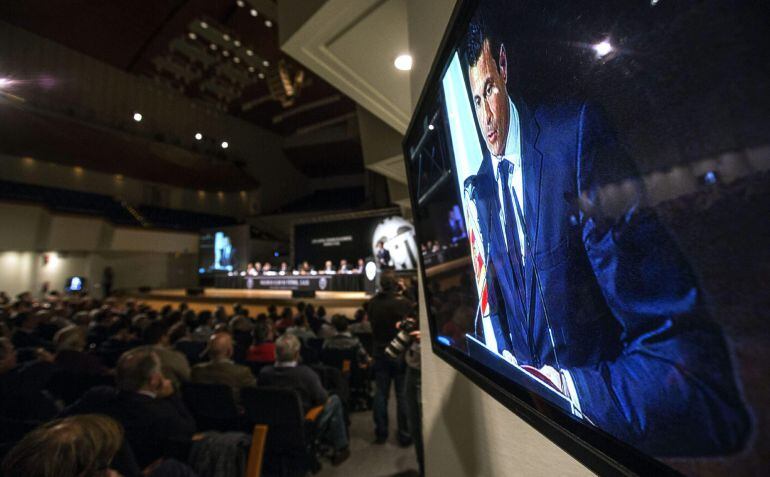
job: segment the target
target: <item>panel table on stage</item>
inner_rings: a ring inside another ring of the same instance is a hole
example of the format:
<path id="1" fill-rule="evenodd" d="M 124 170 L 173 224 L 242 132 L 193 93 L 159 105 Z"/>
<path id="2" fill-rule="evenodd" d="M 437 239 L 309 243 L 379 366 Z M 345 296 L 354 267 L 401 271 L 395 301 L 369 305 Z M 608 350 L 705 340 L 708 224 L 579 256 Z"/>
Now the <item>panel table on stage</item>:
<path id="1" fill-rule="evenodd" d="M 319 274 L 317 275 L 260 275 L 256 276 L 220 275 L 215 277 L 214 282 L 216 288 L 267 290 L 332 291 L 364 291 L 364 274 Z"/>

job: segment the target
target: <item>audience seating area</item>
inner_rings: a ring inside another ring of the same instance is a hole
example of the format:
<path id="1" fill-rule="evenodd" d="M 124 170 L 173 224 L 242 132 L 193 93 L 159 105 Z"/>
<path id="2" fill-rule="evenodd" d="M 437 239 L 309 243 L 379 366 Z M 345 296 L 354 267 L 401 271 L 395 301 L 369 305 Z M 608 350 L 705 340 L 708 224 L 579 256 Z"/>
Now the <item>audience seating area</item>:
<path id="1" fill-rule="evenodd" d="M 327 461 L 336 462 L 322 432 L 320 409 L 303 410 L 303 401 L 297 390 L 260 385 L 260 371 L 274 362 L 254 359 L 266 355 L 259 348 L 275 349 L 273 343 L 280 332 L 300 338 L 303 361 L 316 373 L 327 393 L 340 398 L 348 427 L 350 411 L 371 409 L 373 386 L 368 365 L 355 351 L 324 349 L 324 340 L 314 336 L 334 334 L 321 308 L 317 314 L 311 305 L 301 304 L 296 317 L 292 308 L 284 308 L 281 313 L 272 305 L 268 313 L 253 317 L 243 308 L 192 311 L 183 303 L 176 307 L 168 305 L 159 310 L 131 300 L 119 303 L 110 298 L 102 301 L 86 296 L 62 296 L 54 292 L 37 300 L 24 293 L 12 300 L 0 291 L 0 460 L 31 430 L 54 419 L 81 414 L 101 396 L 111 396 L 100 404 L 102 413 L 121 421 L 128 411 L 117 404 L 129 394 L 121 384 L 125 379 L 127 355 L 150 348 L 157 356 L 165 376 L 183 376 L 169 394 L 146 398 L 139 390 L 132 399 L 151 400 L 173 408 L 181 424 L 188 418 L 195 425 L 186 432 L 176 432 L 173 444 L 155 451 L 167 462 L 194 470 L 201 477 L 207 476 L 206 465 L 236 456 L 241 466 L 255 450 L 236 443 L 250 440 L 256 425 L 266 426 L 262 475 L 294 476 L 318 471 Z M 117 455 L 111 465 L 125 477 L 133 475 L 161 475 L 143 462 L 147 449 L 130 450 L 134 445 L 156 437 L 147 432 L 163 433 L 179 424 L 169 417 L 159 429 L 154 423 L 136 424 L 136 416 L 123 423 L 128 457 Z M 240 365 L 251 376 L 242 387 L 227 380 L 215 383 L 200 378 L 201 367 L 217 361 L 216 339 L 225 334 L 231 349 L 223 355 L 231 367 Z M 371 333 L 356 334 L 371 354 Z M 356 313 L 358 322 L 366 324 L 365 313 Z"/>
<path id="2" fill-rule="evenodd" d="M 140 220 L 131 213 L 125 204 L 118 199 L 106 195 L 6 181 L 0 181 L 0 201 L 28 202 L 42 205 L 52 211 L 57 212 L 99 216 L 117 225 L 142 226 Z M 150 206 L 141 205 L 134 208 L 148 226 L 159 228 L 196 231 L 201 229 L 233 225 L 238 221 L 230 217 Z"/>

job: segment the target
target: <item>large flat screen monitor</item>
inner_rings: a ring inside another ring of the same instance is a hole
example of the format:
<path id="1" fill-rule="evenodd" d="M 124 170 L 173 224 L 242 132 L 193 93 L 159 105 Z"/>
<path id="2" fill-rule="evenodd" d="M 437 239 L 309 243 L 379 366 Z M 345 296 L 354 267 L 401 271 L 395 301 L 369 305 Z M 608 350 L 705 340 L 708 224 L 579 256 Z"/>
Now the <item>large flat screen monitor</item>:
<path id="1" fill-rule="evenodd" d="M 458 2 L 403 142 L 433 351 L 591 468 L 602 473 L 681 473 L 693 475 L 746 475 L 770 469 L 770 131 L 767 7 L 760 2 L 647 0 L 630 2 L 471 0 Z"/>

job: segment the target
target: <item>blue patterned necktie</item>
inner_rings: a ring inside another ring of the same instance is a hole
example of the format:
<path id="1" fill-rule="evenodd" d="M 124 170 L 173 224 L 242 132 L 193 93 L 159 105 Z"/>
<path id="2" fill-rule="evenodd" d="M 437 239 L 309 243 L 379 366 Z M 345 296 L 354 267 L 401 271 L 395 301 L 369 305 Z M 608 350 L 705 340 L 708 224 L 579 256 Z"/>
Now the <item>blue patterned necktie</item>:
<path id="1" fill-rule="evenodd" d="M 516 214 L 513 207 L 513 199 L 511 194 L 510 179 L 513 164 L 509 161 L 502 159 L 499 164 L 498 169 L 503 191 L 503 208 L 505 219 L 504 233 L 508 244 L 509 254 L 516 257 L 515 261 L 520 268 L 523 275 L 523 267 L 521 261 L 521 248 L 519 238 L 518 223 Z M 513 255 L 510 251 L 514 251 Z"/>

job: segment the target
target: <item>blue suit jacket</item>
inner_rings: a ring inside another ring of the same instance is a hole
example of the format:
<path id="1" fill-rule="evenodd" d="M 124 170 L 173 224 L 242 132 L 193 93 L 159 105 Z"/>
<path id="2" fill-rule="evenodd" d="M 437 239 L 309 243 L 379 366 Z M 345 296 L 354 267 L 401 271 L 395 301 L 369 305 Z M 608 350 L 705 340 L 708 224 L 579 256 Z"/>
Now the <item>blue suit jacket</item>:
<path id="1" fill-rule="evenodd" d="M 548 365 L 568 370 L 574 381 L 584 414 L 601 429 L 656 456 L 720 455 L 741 449 L 749 436 L 750 422 L 734 379 L 730 355 L 719 327 L 709 320 L 702 306 L 700 292 L 690 268 L 672 238 L 653 213 L 638 208 L 642 190 L 638 174 L 597 109 L 578 103 L 530 110 L 517 101 L 521 124 L 522 156 L 526 233 L 531 247 L 524 262 L 524 273 L 517 273 L 520 254 L 508 255 L 499 218 L 500 206 L 490 158 L 486 156 L 477 174 L 467 180 L 478 211 L 480 230 L 487 256 L 490 311 L 499 349 L 509 349 L 519 362 L 537 367 Z"/>

